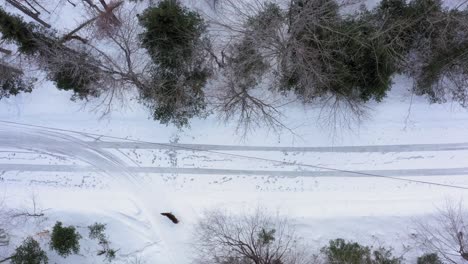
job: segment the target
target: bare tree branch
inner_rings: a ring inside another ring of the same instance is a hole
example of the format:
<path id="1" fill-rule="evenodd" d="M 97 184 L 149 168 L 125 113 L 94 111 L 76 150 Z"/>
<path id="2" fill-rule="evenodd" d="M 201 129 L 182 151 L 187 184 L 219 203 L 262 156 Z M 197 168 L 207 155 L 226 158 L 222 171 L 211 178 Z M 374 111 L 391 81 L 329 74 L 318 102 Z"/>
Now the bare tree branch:
<path id="1" fill-rule="evenodd" d="M 418 220 L 416 223 L 416 229 L 415 240 L 423 247 L 431 252 L 435 252 L 441 255 L 448 262 L 456 264 L 463 260 L 468 261 L 468 227 L 465 222 L 468 216 L 467 212 L 464 208 L 462 202 L 456 203 L 449 201 L 447 201 L 444 207 L 438 210 L 438 211 L 430 220 L 426 221 Z"/>
<path id="2" fill-rule="evenodd" d="M 32 18 L 42 25 L 47 28 L 49 28 L 52 26 L 41 19 L 40 20 L 38 13 L 35 13 L 28 9 L 27 7 L 15 0 L 5 0 L 9 3 L 25 14 Z"/>
<path id="3" fill-rule="evenodd" d="M 263 264 L 285 263 L 292 264 L 311 264 L 312 256 L 306 254 L 294 229 L 288 219 L 269 214 L 261 209 L 257 209 L 253 214 L 247 215 L 232 215 L 219 211 L 212 211 L 207 213 L 197 226 L 195 232 L 195 245 L 197 252 L 197 256 L 196 263 L 206 263 L 221 264 L 225 263 L 242 264 L 248 263 Z"/>
<path id="4" fill-rule="evenodd" d="M 103 16 L 105 16 L 111 14 L 115 17 L 115 16 L 112 12 L 123 4 L 123 1 L 120 1 L 115 4 L 111 6 L 110 7 L 106 5 L 106 11 L 99 14 L 91 18 L 77 26 L 76 28 L 72 30 L 64 36 L 62 38 L 60 41 L 62 43 L 74 38 L 77 39 L 78 37 L 74 36 L 75 34 L 84 28 L 88 26 Z M 80 38 L 80 41 L 85 42 L 84 39 Z M 115 19 L 116 21 L 120 21 L 116 18 Z"/>

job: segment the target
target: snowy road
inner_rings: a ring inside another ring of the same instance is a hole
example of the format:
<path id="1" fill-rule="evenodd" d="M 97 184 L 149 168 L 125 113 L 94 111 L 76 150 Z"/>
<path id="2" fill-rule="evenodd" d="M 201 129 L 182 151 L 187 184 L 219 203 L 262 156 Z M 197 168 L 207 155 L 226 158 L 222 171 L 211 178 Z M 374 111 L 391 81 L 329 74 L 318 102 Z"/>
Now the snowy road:
<path id="1" fill-rule="evenodd" d="M 455 176 L 461 176 L 468 175 L 468 167 L 460 168 L 428 169 L 415 169 L 393 170 L 368 170 L 348 172 L 322 171 L 289 171 L 245 170 L 208 169 L 198 168 L 184 168 L 162 167 L 127 167 L 126 170 L 135 173 L 159 173 L 182 174 L 209 175 L 240 175 L 263 176 L 292 177 L 370 177 L 364 174 L 372 174 L 384 176 L 442 176 L 446 175 Z M 22 172 L 26 171 L 47 172 L 102 172 L 101 168 L 97 168 L 89 166 L 57 165 L 18 164 L 8 164 L 2 163 L 0 166 L 0 171 L 17 171 Z M 120 168 L 110 167 L 105 171 L 111 173 L 121 172 Z"/>
<path id="2" fill-rule="evenodd" d="M 284 147 L 262 146 L 246 146 L 224 145 L 194 144 L 179 144 L 157 143 L 135 142 L 117 142 L 95 142 L 96 146 L 102 148 L 136 149 L 186 149 L 224 151 L 269 151 L 292 152 L 345 152 L 349 153 L 358 152 L 406 152 L 429 151 L 468 150 L 468 143 L 429 144 L 396 145 L 379 145 L 357 146 L 345 146 L 323 147 Z"/>
<path id="3" fill-rule="evenodd" d="M 397 145 L 321 147 L 273 147 L 183 144 L 165 144 L 144 142 L 116 141 L 109 142 L 101 141 L 95 136 L 83 133 L 79 134 L 42 128 L 11 125 L 1 125 L 0 130 L 0 171 L 5 172 L 15 171 L 22 172 L 103 172 L 112 176 L 118 175 L 132 178 L 141 173 L 166 174 L 225 175 L 271 176 L 280 177 L 363 177 L 367 176 L 348 172 L 339 172 L 313 167 L 314 165 L 352 171 L 363 174 L 375 174 L 385 176 L 421 176 L 468 175 L 468 168 L 464 162 L 468 156 L 468 143 Z"/>
<path id="4" fill-rule="evenodd" d="M 437 121 L 438 126 L 453 129 L 442 133 L 431 125 L 431 134 L 426 136 L 422 133 L 379 134 L 382 129 L 373 130 L 373 136 L 354 141 L 348 139 L 347 146 L 331 146 L 332 142 L 324 140 L 309 141 L 306 147 L 279 147 L 274 143 L 255 140 L 259 146 L 237 146 L 235 140 L 210 140 L 215 133 L 194 136 L 182 133 L 165 133 L 143 126 L 134 133 L 126 121 L 122 126 L 103 126 L 98 129 L 80 124 L 67 125 L 68 119 L 63 122 L 63 127 L 125 137 L 155 139 L 163 143 L 154 143 L 107 137 L 88 133 L 0 123 L 0 193 L 19 204 L 33 193 L 37 194 L 45 208 L 55 208 L 48 213 L 52 218 L 83 227 L 95 221 L 109 223 L 109 235 L 118 248 L 121 259 L 136 253 L 157 260 L 162 264 L 189 264 L 191 244 L 191 229 L 206 210 L 222 208 L 234 212 L 244 212 L 255 206 L 263 206 L 273 211 L 281 211 L 296 220 L 301 234 L 313 245 L 322 246 L 330 239 L 339 237 L 355 240 L 368 245 L 375 243 L 375 237 L 384 238 L 383 243 L 397 247 L 407 238 L 413 217 L 424 217 L 447 199 L 468 199 L 468 162 L 468 147 L 464 122 L 459 126 Z M 182 222 L 177 226 L 161 217 L 160 212 L 173 212 Z M 322 168 L 331 168 L 390 177 L 385 178 L 331 171 Z M 209 144 L 182 144 L 164 143 L 171 141 L 184 143 L 205 142 Z M 52 123 L 48 121 L 41 123 L 61 127 L 60 122 Z M 292 141 L 281 138 L 282 145 Z M 81 259 L 73 263 L 87 263 Z M 423 144 L 398 144 L 416 142 Z M 415 251 L 408 259 L 419 253 Z"/>

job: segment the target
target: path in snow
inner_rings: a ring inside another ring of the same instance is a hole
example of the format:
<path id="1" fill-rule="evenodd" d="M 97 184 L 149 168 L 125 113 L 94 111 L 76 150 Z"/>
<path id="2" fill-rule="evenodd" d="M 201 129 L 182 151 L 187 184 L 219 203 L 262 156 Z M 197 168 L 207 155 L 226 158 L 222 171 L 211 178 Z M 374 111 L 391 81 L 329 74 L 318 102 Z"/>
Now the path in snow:
<path id="1" fill-rule="evenodd" d="M 110 142 L 100 141 L 93 136 L 82 133 L 78 138 L 65 131 L 58 131 L 42 128 L 27 128 L 20 126 L 5 125 L 0 127 L 0 148 L 8 149 L 25 150 L 42 153 L 48 155 L 57 155 L 66 156 L 79 162 L 82 164 L 70 164 L 60 161 L 54 164 L 37 162 L 18 163 L 19 158 L 9 156 L 3 159 L 8 160 L 0 164 L 0 171 L 67 172 L 100 172 L 112 177 L 118 176 L 119 180 L 135 181 L 136 174 L 143 173 L 194 174 L 203 175 L 238 175 L 290 177 L 366 177 L 366 175 L 347 172 L 339 172 L 322 169 L 310 168 L 305 161 L 305 166 L 288 161 L 285 168 L 277 170 L 273 167 L 254 167 L 250 165 L 246 166 L 245 159 L 239 163 L 239 167 L 229 168 L 224 167 L 233 160 L 218 160 L 214 167 L 197 166 L 197 159 L 193 160 L 193 166 L 187 167 L 182 165 L 170 166 L 148 164 L 140 159 L 138 164 L 137 157 L 126 156 L 121 150 L 137 149 L 150 150 L 166 150 L 171 151 L 184 150 L 199 150 L 208 154 L 222 155 L 221 151 L 239 151 L 235 153 L 227 153 L 225 155 L 242 156 L 242 151 L 265 151 L 265 153 L 282 153 L 286 152 L 303 153 L 347 153 L 351 156 L 360 153 L 398 153 L 423 151 L 428 153 L 433 152 L 461 152 L 468 150 L 468 143 L 428 144 L 397 145 L 355 146 L 321 147 L 275 147 L 253 146 L 210 145 L 190 144 L 168 144 L 141 142 L 117 141 Z M 353 169 L 357 173 L 404 177 L 407 176 L 468 175 L 468 167 L 458 167 L 454 164 L 441 168 L 431 166 L 424 168 L 416 166 L 409 168 L 403 167 L 396 163 L 396 168 L 386 168 Z M 111 151 L 119 151 L 117 156 Z M 95 139 L 95 141 L 89 141 L 89 137 Z M 83 163 L 90 166 L 82 166 Z M 11 159 L 15 160 L 12 164 Z"/>
<path id="2" fill-rule="evenodd" d="M 460 175 L 458 176 L 468 175 L 468 167 L 458 168 L 430 169 L 412 169 L 390 170 L 365 170 L 349 172 L 323 171 L 285 171 L 263 170 L 238 170 L 216 169 L 192 168 L 160 167 L 126 167 L 125 170 L 134 173 L 167 173 L 205 175 L 240 175 L 263 176 L 292 177 L 370 177 L 364 174 L 369 174 L 385 176 L 397 176 L 401 177 L 406 176 L 441 176 L 448 175 L 453 176 Z M 98 172 L 102 169 L 89 166 L 67 165 L 49 165 L 27 164 L 0 164 L 0 171 L 9 171 L 58 172 Z M 119 168 L 109 168 L 106 172 L 119 172 Z"/>
<path id="3" fill-rule="evenodd" d="M 169 229 L 163 228 L 166 220 L 159 217 L 159 213 L 172 209 L 170 201 L 162 188 L 156 193 L 148 189 L 138 181 L 136 179 L 136 175 L 130 170 L 126 161 L 89 141 L 84 141 L 78 137 L 72 136 L 66 133 L 44 129 L 10 126 L 0 126 L 0 147 L 10 149 L 18 149 L 41 153 L 48 153 L 63 156 L 77 160 L 88 165 L 94 172 L 98 172 L 101 176 L 109 178 L 116 196 L 128 196 L 138 201 L 138 210 L 144 210 L 144 214 L 145 220 L 150 222 L 151 226 L 145 230 L 153 241 L 160 241 L 160 247 L 166 250 L 165 258 L 168 258 L 165 263 L 184 263 L 176 260 L 181 257 L 171 253 L 170 251 L 178 243 L 176 238 L 172 238 L 174 234 Z M 34 165 L 29 164 L 29 169 L 24 169 L 35 171 Z M 149 200 L 157 200 L 159 203 L 148 203 Z M 18 169 L 22 165 L 12 165 Z M 50 166 L 48 165 L 38 165 L 41 166 Z"/>
<path id="4" fill-rule="evenodd" d="M 400 145 L 379 145 L 357 146 L 343 146 L 321 147 L 285 147 L 263 146 L 247 146 L 225 145 L 195 144 L 180 144 L 160 143 L 138 142 L 119 142 L 101 141 L 92 143 L 101 148 L 128 149 L 179 149 L 209 151 L 268 151 L 291 152 L 347 152 L 351 153 L 356 152 L 406 152 L 429 151 L 468 150 L 468 143 L 457 143 L 435 144 L 422 144 Z"/>

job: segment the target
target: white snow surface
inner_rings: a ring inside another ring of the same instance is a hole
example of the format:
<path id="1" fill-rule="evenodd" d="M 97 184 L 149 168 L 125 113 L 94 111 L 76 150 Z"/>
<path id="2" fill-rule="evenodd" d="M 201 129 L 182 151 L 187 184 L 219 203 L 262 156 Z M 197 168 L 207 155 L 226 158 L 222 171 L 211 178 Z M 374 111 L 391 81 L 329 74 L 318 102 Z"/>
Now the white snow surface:
<path id="1" fill-rule="evenodd" d="M 7 256 L 24 237 L 31 235 L 43 243 L 52 263 L 103 263 L 103 258 L 95 255 L 99 245 L 88 239 L 86 226 L 98 222 L 107 223 L 109 240 L 118 251 L 116 263 L 131 263 L 131 259 L 138 258 L 149 264 L 189 264 L 193 254 L 192 237 L 193 227 L 206 210 L 221 208 L 228 211 L 246 213 L 258 207 L 289 216 L 294 222 L 304 240 L 312 250 L 319 249 L 331 239 L 340 237 L 371 245 L 392 246 L 397 254 L 403 253 L 403 246 L 413 246 L 410 236 L 416 219 L 424 219 L 448 199 L 458 201 L 468 197 L 468 190 L 328 170 L 323 168 L 332 168 L 464 187 L 468 187 L 468 111 L 451 103 L 430 105 L 425 98 L 414 96 L 409 92 L 411 81 L 396 76 L 392 90 L 384 102 L 372 104 L 369 117 L 359 124 L 333 129 L 324 122 L 319 109 L 295 103 L 285 107 L 283 121 L 295 132 L 282 131 L 278 133 L 259 128 L 245 138 L 235 134 L 235 123 L 222 123 L 214 116 L 192 120 L 191 127 L 182 130 L 159 124 L 151 119 L 147 110 L 132 100 L 117 106 L 111 115 L 102 118 L 99 110 L 95 111 L 94 103 L 70 102 L 70 93 L 59 91 L 46 81 L 32 93 L 0 101 L 0 199 L 2 206 L 10 208 L 30 208 L 32 195 L 45 211 L 46 220 L 12 224 L 10 247 L 0 247 L 0 256 Z M 64 259 L 47 249 L 47 239 L 40 232 L 50 230 L 55 221 L 77 226 L 83 236 L 80 254 Z M 63 14 L 52 22 L 69 29 L 80 22 L 69 7 L 62 6 Z M 176 226 L 161 216 L 160 212 L 172 212 L 182 221 Z M 405 254 L 406 263 L 413 263 L 420 250 L 415 248 Z"/>

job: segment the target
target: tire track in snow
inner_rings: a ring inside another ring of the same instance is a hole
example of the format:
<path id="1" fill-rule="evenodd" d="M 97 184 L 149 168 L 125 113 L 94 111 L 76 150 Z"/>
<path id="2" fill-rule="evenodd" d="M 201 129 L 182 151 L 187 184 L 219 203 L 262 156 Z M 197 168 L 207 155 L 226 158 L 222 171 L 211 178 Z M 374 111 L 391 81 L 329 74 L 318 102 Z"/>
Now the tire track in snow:
<path id="1" fill-rule="evenodd" d="M 90 133 L 86 132 L 55 128 L 0 120 L 0 123 L 6 124 L 10 126 L 18 128 L 25 127 L 29 129 L 34 128 L 43 131 L 57 131 L 61 133 L 73 133 L 88 137 L 95 139 L 108 138 L 120 141 L 80 141 L 84 143 L 89 143 L 99 148 L 124 149 L 179 149 L 209 151 L 223 150 L 226 151 L 270 151 L 293 152 L 379 152 L 383 153 L 392 152 L 407 152 L 430 151 L 447 151 L 468 150 L 468 142 L 456 143 L 419 144 L 374 145 L 350 146 L 293 147 L 273 146 L 249 146 L 227 145 L 201 144 L 165 143 L 151 142 Z M 23 139 L 26 143 L 28 138 Z"/>
<path id="2" fill-rule="evenodd" d="M 385 153 L 390 152 L 407 152 L 430 151 L 447 151 L 468 150 L 468 143 L 456 143 L 434 144 L 383 145 L 351 146 L 314 147 L 297 147 L 253 146 L 222 145 L 200 144 L 174 144 L 166 143 L 134 142 L 101 141 L 93 143 L 101 148 L 124 149 L 171 149 L 213 151 L 269 151 L 292 152 L 376 152 L 381 152 Z"/>
<path id="3" fill-rule="evenodd" d="M 165 263 L 183 263 L 178 260 L 177 254 L 172 254 L 172 249 L 176 247 L 176 240 L 172 239 L 173 234 L 163 227 L 163 219 L 157 217 L 161 211 L 165 211 L 173 209 L 169 202 L 169 198 L 161 188 L 157 193 L 151 190 L 147 190 L 144 185 L 139 182 L 134 172 L 128 169 L 129 168 L 125 161 L 100 147 L 92 141 L 84 141 L 64 133 L 44 129 L 32 128 L 0 126 L 0 146 L 8 148 L 12 148 L 40 152 L 47 152 L 59 154 L 78 160 L 90 165 L 91 171 L 97 172 L 111 178 L 113 184 L 116 189 L 116 195 L 121 195 L 122 190 L 138 198 L 140 204 L 138 210 L 144 210 L 146 218 L 151 222 L 151 227 L 147 232 L 153 233 L 153 240 L 158 239 L 163 247 L 165 247 L 168 258 Z M 158 200 L 158 204 L 152 203 L 147 203 L 149 195 L 154 199 Z"/>
<path id="4" fill-rule="evenodd" d="M 17 148 L 40 153 L 47 152 L 59 154 L 74 159 L 84 162 L 92 166 L 95 170 L 105 174 L 110 177 L 114 177 L 118 176 L 119 179 L 133 180 L 134 176 L 132 172 L 128 171 L 124 161 L 112 154 L 99 148 L 91 142 L 86 142 L 65 134 L 45 130 L 31 129 L 16 129 L 0 127 L 0 146 L 10 148 Z"/>
<path id="5" fill-rule="evenodd" d="M 362 170 L 350 172 L 322 171 L 285 171 L 263 170 L 240 170 L 218 169 L 190 168 L 158 167 L 127 167 L 126 170 L 134 174 L 143 173 L 165 173 L 207 175 L 237 175 L 260 176 L 296 177 L 370 177 L 367 175 L 360 175 L 355 173 L 374 174 L 384 176 L 399 176 L 403 177 L 416 176 L 432 176 L 455 175 L 468 175 L 468 167 L 458 168 L 426 169 L 410 169 L 388 170 Z M 93 172 L 98 170 L 88 166 L 62 165 L 47 165 L 13 164 L 0 164 L 0 171 L 10 171 L 63 172 Z M 109 172 L 113 171 L 110 168 Z"/>

